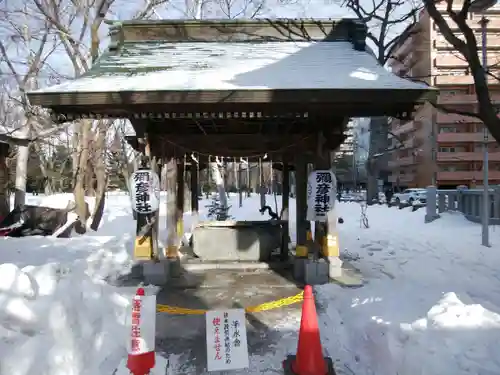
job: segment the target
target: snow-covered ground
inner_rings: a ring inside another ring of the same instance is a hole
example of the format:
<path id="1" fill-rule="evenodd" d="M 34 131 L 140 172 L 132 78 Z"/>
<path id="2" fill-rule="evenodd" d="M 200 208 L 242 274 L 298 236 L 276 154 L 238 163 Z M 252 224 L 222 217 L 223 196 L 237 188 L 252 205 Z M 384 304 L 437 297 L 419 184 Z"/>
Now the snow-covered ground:
<path id="1" fill-rule="evenodd" d="M 474 374 L 487 375 L 500 374 L 500 358 L 497 353 L 500 342 L 500 234 L 500 227 L 491 227 L 492 248 L 481 247 L 481 226 L 468 222 L 459 214 L 447 213 L 433 223 L 424 224 L 425 209 L 414 212 L 409 209 L 400 210 L 383 206 L 368 207 L 369 229 L 359 229 L 360 208 L 354 204 L 340 204 L 339 210 L 347 221 L 340 228 L 340 245 L 361 257 L 355 264 L 363 271 L 368 283 L 360 289 L 343 289 L 330 285 L 320 287 L 320 302 L 327 306 L 328 313 L 320 316 L 324 325 L 323 338 L 331 356 L 337 359 L 357 375 L 431 375 Z"/>
<path id="2" fill-rule="evenodd" d="M 360 228 L 360 207 L 358 203 L 339 203 L 338 212 L 346 220 L 339 228 L 341 249 L 358 260 L 353 262 L 364 274 L 367 285 L 357 289 L 344 289 L 333 284 L 317 287 L 319 303 L 326 309 L 319 315 L 325 351 L 336 361 L 340 373 L 362 375 L 457 375 L 468 374 L 487 375 L 500 374 L 500 360 L 497 353 L 500 342 L 500 282 L 497 270 L 500 265 L 500 228 L 491 227 L 492 248 L 481 247 L 480 226 L 467 221 L 457 214 L 447 213 L 433 223 L 424 224 L 424 212 L 374 206 L 368 208 L 369 229 Z M 109 193 L 104 218 L 100 231 L 69 239 L 44 238 L 40 237 L 20 239 L 0 238 L 0 375 L 110 375 L 126 355 L 125 343 L 128 308 L 135 289 L 115 286 L 108 281 L 129 271 L 133 263 L 130 256 L 135 226 L 126 194 Z M 259 197 L 245 198 L 240 209 L 236 195 L 231 200 L 231 215 L 238 219 L 269 219 L 258 212 Z M 44 197 L 29 197 L 29 202 L 65 206 L 67 197 Z M 298 328 L 295 316 L 289 324 L 283 323 L 283 329 Z M 206 211 L 207 200 L 200 201 L 201 217 Z M 189 231 L 189 213 L 185 213 L 185 230 Z M 295 239 L 295 225 L 291 222 L 291 238 Z M 268 196 L 268 202 L 274 208 L 274 199 Z M 291 218 L 295 208 L 292 199 Z"/>

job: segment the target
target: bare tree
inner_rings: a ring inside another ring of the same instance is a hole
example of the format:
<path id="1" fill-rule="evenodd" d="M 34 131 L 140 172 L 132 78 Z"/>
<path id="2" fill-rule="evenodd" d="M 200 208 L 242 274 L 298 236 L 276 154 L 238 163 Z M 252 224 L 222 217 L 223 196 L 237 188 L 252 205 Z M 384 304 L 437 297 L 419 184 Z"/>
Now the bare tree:
<path id="1" fill-rule="evenodd" d="M 90 69 L 91 65 L 96 62 L 100 54 L 103 24 L 106 18 L 111 12 L 111 7 L 116 3 L 120 3 L 115 0 L 94 0 L 79 2 L 63 0 L 32 0 L 39 14 L 56 30 L 66 55 L 70 59 L 73 70 L 72 76 L 78 77 Z M 97 198 L 93 214 L 92 230 L 97 228 L 101 219 L 107 183 L 106 174 L 106 139 L 107 131 L 111 126 L 111 121 L 99 121 L 93 126 L 92 121 L 76 121 L 73 130 L 73 146 L 74 193 L 79 219 L 78 231 L 84 233 L 86 220 L 89 215 L 86 210 L 85 193 L 95 194 Z M 148 0 L 136 11 L 132 17 L 139 19 L 150 17 L 159 5 L 166 4 L 168 0 Z"/>
<path id="2" fill-rule="evenodd" d="M 398 47 L 414 34 L 418 32 L 414 26 L 417 21 L 418 14 L 422 8 L 415 1 L 400 0 L 374 0 L 370 3 L 359 0 L 345 0 L 341 4 L 351 10 L 359 20 L 365 23 L 368 27 L 367 40 L 374 48 L 374 54 L 377 60 L 381 65 L 385 65 L 389 60 L 394 58 L 394 52 Z M 371 121 L 370 126 L 371 135 L 369 156 L 367 162 L 367 202 L 371 203 L 377 196 L 377 179 L 380 169 L 384 167 L 381 162 L 387 159 L 387 153 L 394 151 L 390 146 L 388 127 L 388 120 L 384 118 L 376 118 Z"/>
<path id="3" fill-rule="evenodd" d="M 459 3 L 452 0 L 442 1 L 440 5 L 436 5 L 436 2 L 432 0 L 424 0 L 423 3 L 429 15 L 433 20 L 448 43 L 450 43 L 453 47 L 467 63 L 470 69 L 470 73 L 473 78 L 478 105 L 477 111 L 464 111 L 442 105 L 437 105 L 437 108 L 443 111 L 476 118 L 480 119 L 485 125 L 496 141 L 500 143 L 500 119 L 497 115 L 499 109 L 492 103 L 490 90 L 488 86 L 488 76 L 492 76 L 498 80 L 500 79 L 497 73 L 499 69 L 498 65 L 494 64 L 488 67 L 483 67 L 478 51 L 478 43 L 476 35 L 471 27 L 468 23 L 468 18 L 472 1 L 470 0 L 464 0 Z M 452 22 L 446 20 L 442 12 L 443 10 Z M 436 7 L 440 6 L 441 10 Z"/>
<path id="4" fill-rule="evenodd" d="M 16 88 L 11 91 L 10 99 L 16 103 L 11 107 L 17 114 L 15 121 L 5 124 L 4 130 L 1 135 L 1 139 L 10 143 L 17 145 L 17 161 L 15 187 L 15 206 L 21 205 L 25 203 L 27 172 L 29 153 L 29 142 L 41 134 L 34 136 L 50 123 L 43 115 L 40 116 L 32 112 L 26 92 L 38 87 L 38 76 L 43 67 L 46 60 L 55 50 L 57 42 L 51 34 L 51 25 L 46 22 L 37 23 L 27 22 L 20 22 L 23 15 L 27 19 L 29 12 L 24 8 L 24 15 L 20 12 L 13 12 L 6 17 L 2 25 L 3 37 L 0 43 L 0 62 L 5 67 L 1 70 L 8 74 L 7 82 Z M 55 131 L 51 129 L 46 135 L 51 135 Z"/>
<path id="5" fill-rule="evenodd" d="M 377 59 L 381 65 L 385 65 L 389 59 L 393 57 L 395 49 L 417 31 L 412 26 L 417 22 L 418 14 L 422 8 L 415 1 L 395 0 L 375 0 L 370 3 L 364 2 L 360 0 L 346 0 L 341 3 L 353 12 L 359 20 L 365 23 L 368 27 L 367 40 L 372 43 L 375 48 L 374 52 Z"/>

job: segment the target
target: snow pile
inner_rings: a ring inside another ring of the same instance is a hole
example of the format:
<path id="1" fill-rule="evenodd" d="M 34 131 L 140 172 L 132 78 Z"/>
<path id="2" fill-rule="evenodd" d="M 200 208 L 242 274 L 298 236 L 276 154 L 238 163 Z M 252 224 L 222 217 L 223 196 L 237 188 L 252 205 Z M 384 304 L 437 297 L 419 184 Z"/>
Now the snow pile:
<path id="1" fill-rule="evenodd" d="M 118 287 L 109 282 L 130 271 L 133 264 L 125 240 L 128 236 L 94 236 L 90 235 L 68 239 L 48 237 L 14 238 L 0 238 L 0 338 L 0 375 L 29 375 L 33 374 L 48 375 L 66 374 L 81 375 L 111 374 L 126 355 L 127 322 L 130 302 L 136 287 Z M 64 208 L 69 200 L 61 200 L 61 196 L 43 198 L 29 197 L 28 203 L 54 207 L 59 201 Z M 133 221 L 131 217 L 126 217 L 127 221 Z"/>
<path id="2" fill-rule="evenodd" d="M 323 337 L 327 350 L 343 362 L 343 366 L 358 375 L 372 375 L 457 374 L 500 374 L 500 361 L 496 355 L 500 341 L 500 315 L 472 302 L 467 296 L 460 298 L 455 292 L 443 293 L 440 299 L 425 312 L 427 302 L 432 298 L 422 290 L 406 287 L 394 288 L 398 291 L 380 291 L 381 283 L 377 283 L 373 288 L 379 291 L 377 296 L 370 292 L 360 291 L 346 296 L 340 291 L 333 297 L 329 286 L 320 287 L 320 303 L 327 305 L 326 313 L 321 315 L 320 319 L 327 328 Z M 407 294 L 408 298 L 404 298 L 403 291 L 409 293 L 418 293 L 418 295 Z M 330 303 L 327 304 L 326 294 Z"/>

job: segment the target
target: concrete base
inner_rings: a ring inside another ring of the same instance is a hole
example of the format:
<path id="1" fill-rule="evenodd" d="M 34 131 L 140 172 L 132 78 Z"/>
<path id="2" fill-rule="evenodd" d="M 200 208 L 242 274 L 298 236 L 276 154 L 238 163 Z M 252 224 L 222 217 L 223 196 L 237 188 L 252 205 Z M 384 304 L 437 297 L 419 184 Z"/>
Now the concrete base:
<path id="1" fill-rule="evenodd" d="M 429 223 L 435 221 L 435 220 L 440 218 L 440 215 L 438 214 L 426 214 L 425 217 L 425 223 Z"/>
<path id="2" fill-rule="evenodd" d="M 331 281 L 343 287 L 355 288 L 362 287 L 364 284 L 363 276 L 360 271 L 353 266 L 348 262 L 343 262 L 340 274 L 336 276 L 331 273 L 330 276 Z"/>
<path id="3" fill-rule="evenodd" d="M 284 269 L 290 266 L 285 262 L 275 262 L 271 263 L 259 262 L 200 262 L 198 263 L 182 263 L 182 267 L 183 271 L 194 272 L 212 270 L 218 269 L 223 270 L 271 270 Z"/>
<path id="4" fill-rule="evenodd" d="M 342 264 L 343 264 L 342 260 L 338 257 L 329 257 L 327 258 L 328 268 L 328 274 L 330 278 L 332 278 L 339 277 L 342 273 Z"/>
<path id="5" fill-rule="evenodd" d="M 310 260 L 305 263 L 304 282 L 307 285 L 320 285 L 325 284 L 329 282 L 329 265 L 325 259 L 321 259 L 317 260 Z"/>
<path id="6" fill-rule="evenodd" d="M 306 265 L 309 261 L 310 260 L 306 257 L 295 257 L 293 261 L 293 277 L 296 282 L 303 283 L 305 279 L 305 269 Z"/>
<path id="7" fill-rule="evenodd" d="M 200 223 L 194 228 L 192 237 L 193 249 L 193 253 L 198 257 L 206 261 L 268 261 L 271 257 L 272 252 L 281 247 L 282 233 L 282 226 L 284 222 L 278 221 L 211 221 L 213 222 Z"/>
<path id="8" fill-rule="evenodd" d="M 169 276 L 170 272 L 168 264 L 163 260 L 159 262 L 150 261 L 146 261 L 142 263 L 142 274 L 145 284 L 148 285 L 163 286 L 167 283 Z"/>
<path id="9" fill-rule="evenodd" d="M 318 285 L 327 283 L 331 281 L 343 286 L 352 287 L 359 287 L 364 285 L 363 279 L 361 273 L 348 262 L 343 261 L 337 257 L 331 257 L 318 260 L 314 260 L 306 258 L 295 258 L 293 266 L 293 277 L 296 282 L 311 285 Z"/>
<path id="10" fill-rule="evenodd" d="M 283 362 L 284 375 L 299 375 L 301 374 L 296 374 L 292 369 L 292 365 L 296 358 L 296 356 L 294 355 L 289 355 Z M 327 373 L 323 375 L 336 375 L 335 368 L 334 370 L 333 360 L 329 357 L 325 357 L 326 367 L 327 365 Z"/>
<path id="11" fill-rule="evenodd" d="M 180 258 L 168 258 L 166 259 L 167 267 L 169 270 L 169 276 L 172 278 L 176 278 L 180 277 L 182 271 L 181 266 Z"/>

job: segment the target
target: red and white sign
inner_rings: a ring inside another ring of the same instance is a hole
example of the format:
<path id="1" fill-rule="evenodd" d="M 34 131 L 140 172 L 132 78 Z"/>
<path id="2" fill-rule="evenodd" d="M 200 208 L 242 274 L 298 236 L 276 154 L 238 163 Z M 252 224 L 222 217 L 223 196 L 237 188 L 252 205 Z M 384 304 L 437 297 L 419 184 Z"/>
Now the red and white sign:
<path id="1" fill-rule="evenodd" d="M 132 304 L 130 327 L 130 336 L 127 342 L 128 357 L 127 366 L 133 375 L 144 375 L 149 374 L 150 370 L 155 367 L 155 335 L 156 329 L 155 325 L 156 321 L 156 295 L 151 295 L 145 296 L 144 288 L 138 288 L 137 292 L 133 299 Z"/>
<path id="2" fill-rule="evenodd" d="M 249 367 L 246 325 L 245 309 L 230 309 L 226 310 L 221 310 L 207 311 L 206 317 L 207 361 L 207 371 L 220 371 L 240 369 Z"/>

